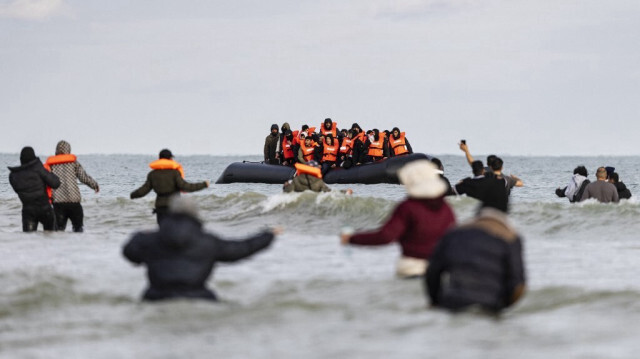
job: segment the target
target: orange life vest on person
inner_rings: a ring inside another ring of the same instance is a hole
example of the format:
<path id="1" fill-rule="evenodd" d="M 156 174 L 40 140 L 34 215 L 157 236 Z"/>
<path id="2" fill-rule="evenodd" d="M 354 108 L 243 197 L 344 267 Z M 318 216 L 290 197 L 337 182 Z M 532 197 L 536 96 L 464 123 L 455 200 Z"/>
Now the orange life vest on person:
<path id="1" fill-rule="evenodd" d="M 321 124 L 320 130 L 321 134 L 325 136 L 328 134 L 331 134 L 333 138 L 336 138 L 337 136 L 337 124 L 336 122 L 332 122 L 332 129 L 330 130 L 326 130 L 323 122 L 322 126 Z"/>
<path id="2" fill-rule="evenodd" d="M 347 137 L 344 137 L 341 145 L 339 149 L 339 153 L 342 155 L 348 155 L 352 153 L 353 143 L 354 140 Z"/>
<path id="3" fill-rule="evenodd" d="M 306 162 L 310 161 L 314 159 L 315 145 L 315 144 L 312 140 L 312 145 L 309 147 L 306 146 L 304 142 L 300 142 L 300 148 L 303 152 L 303 157 Z"/>
<path id="4" fill-rule="evenodd" d="M 339 148 L 335 143 L 335 139 L 333 143 L 333 145 L 328 145 L 325 141 L 323 148 L 323 153 L 322 162 L 336 162 L 339 149 Z"/>
<path id="5" fill-rule="evenodd" d="M 296 176 L 303 174 L 308 174 L 318 178 L 322 178 L 321 169 L 319 168 L 307 165 L 305 164 L 297 163 L 294 165 L 296 169 Z"/>
<path id="6" fill-rule="evenodd" d="M 152 162 L 149 164 L 150 168 L 154 169 L 155 170 L 163 170 L 167 169 L 178 170 L 180 173 L 182 178 L 184 178 L 184 171 L 181 165 L 177 162 L 173 160 L 169 159 L 162 158 Z"/>
<path id="7" fill-rule="evenodd" d="M 282 142 L 282 147 L 283 155 L 284 159 L 290 159 L 294 157 L 295 157 L 294 153 L 292 149 L 293 144 L 291 143 L 294 141 L 288 141 L 285 136 Z"/>
<path id="8" fill-rule="evenodd" d="M 383 157 L 384 153 L 383 149 L 385 136 L 383 132 L 382 131 L 379 135 L 379 139 L 376 141 L 370 141 L 369 149 L 368 151 L 368 155 L 374 157 Z"/>
<path id="9" fill-rule="evenodd" d="M 315 134 L 316 127 L 310 127 L 307 131 L 307 136 L 309 136 L 313 135 L 314 132 Z"/>
<path id="10" fill-rule="evenodd" d="M 47 171 L 51 172 L 51 166 L 60 164 L 76 162 L 77 158 L 74 154 L 60 154 L 48 157 L 46 161 L 43 165 Z M 52 202 L 52 188 L 48 186 L 46 188 L 47 193 L 50 203 Z"/>
<path id="11" fill-rule="evenodd" d="M 360 132 L 353 138 L 353 142 L 354 141 L 358 139 L 364 144 L 366 141 L 366 134 L 364 132 Z"/>
<path id="12" fill-rule="evenodd" d="M 406 132 L 402 132 L 401 131 L 399 139 L 395 139 L 391 133 L 389 141 L 390 146 L 393 150 L 395 155 L 400 155 L 407 154 L 408 150 L 406 146 L 405 133 Z"/>
<path id="13" fill-rule="evenodd" d="M 299 135 L 300 131 L 296 130 L 297 131 L 293 131 L 292 134 L 293 136 L 292 145 L 296 145 L 300 143 L 300 140 Z"/>

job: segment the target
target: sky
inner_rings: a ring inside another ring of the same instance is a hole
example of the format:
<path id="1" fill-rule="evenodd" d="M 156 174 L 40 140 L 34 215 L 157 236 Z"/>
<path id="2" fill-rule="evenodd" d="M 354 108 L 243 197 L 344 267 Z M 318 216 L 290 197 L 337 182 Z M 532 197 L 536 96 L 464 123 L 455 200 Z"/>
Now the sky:
<path id="1" fill-rule="evenodd" d="M 526 155 L 640 155 L 640 45 L 640 0 L 400 0 L 392 1 L 370 0 L 236 0 L 232 1 L 184 0 L 177 1 L 83 0 L 0 0 L 0 153 L 17 153 L 28 144 L 41 156 L 52 154 L 59 139 L 68 140 L 75 154 L 102 153 L 156 154 L 161 148 L 170 148 L 175 155 L 261 154 L 271 124 L 288 122 L 292 127 L 317 126 L 329 116 L 343 129 L 356 122 L 366 129 L 400 127 L 416 151 L 431 154 L 461 154 L 456 143 L 465 138 L 473 154 Z"/>

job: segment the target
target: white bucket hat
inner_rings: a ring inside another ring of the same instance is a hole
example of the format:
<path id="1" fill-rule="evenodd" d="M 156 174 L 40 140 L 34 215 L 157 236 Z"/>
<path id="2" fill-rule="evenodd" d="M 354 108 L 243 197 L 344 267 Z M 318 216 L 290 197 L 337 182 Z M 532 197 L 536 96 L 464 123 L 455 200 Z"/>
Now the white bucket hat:
<path id="1" fill-rule="evenodd" d="M 405 187 L 410 197 L 422 199 L 430 199 L 439 197 L 446 193 L 448 187 L 446 183 L 440 176 L 435 165 L 430 160 L 415 160 L 404 165 L 398 172 L 398 176 L 401 182 Z"/>

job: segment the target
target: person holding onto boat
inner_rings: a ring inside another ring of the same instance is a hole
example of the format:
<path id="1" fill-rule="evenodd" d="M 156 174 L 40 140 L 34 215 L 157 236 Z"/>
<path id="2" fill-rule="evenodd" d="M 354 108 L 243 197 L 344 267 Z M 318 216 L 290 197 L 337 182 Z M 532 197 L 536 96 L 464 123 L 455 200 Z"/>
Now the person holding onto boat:
<path id="1" fill-rule="evenodd" d="M 124 247 L 122 253 L 125 258 L 137 265 L 144 264 L 147 268 L 148 286 L 143 295 L 143 300 L 152 301 L 180 298 L 217 300 L 217 296 L 206 284 L 217 262 L 237 262 L 269 247 L 276 236 L 282 233 L 282 229 L 278 227 L 263 231 L 257 234 L 241 240 L 226 240 L 205 231 L 195 202 L 188 198 L 173 195 L 169 201 L 168 213 L 156 232 L 136 232 Z"/>
<path id="2" fill-rule="evenodd" d="M 322 157 L 321 166 L 322 176 L 325 176 L 327 172 L 333 168 L 335 168 L 338 157 L 339 147 L 334 137 L 329 134 L 325 136 L 324 144 L 322 147 L 323 152 Z"/>
<path id="3" fill-rule="evenodd" d="M 426 295 L 432 306 L 446 309 L 456 312 L 476 308 L 489 313 L 496 314 L 515 303 L 523 296 L 526 286 L 522 244 L 522 240 L 509 221 L 506 212 L 484 202 L 481 208 L 474 220 L 450 231 L 442 237 L 431 256 L 425 279 Z"/>
<path id="4" fill-rule="evenodd" d="M 396 207 L 391 216 L 379 230 L 354 234 L 342 233 L 340 237 L 342 245 L 385 245 L 397 241 L 403 253 L 396 266 L 396 275 L 402 278 L 409 278 L 423 276 L 428 265 L 430 258 L 437 243 L 446 232 L 455 225 L 455 214 L 443 198 L 447 190 L 447 185 L 440 177 L 434 164 L 427 160 L 417 160 L 406 164 L 399 170 L 398 177 L 407 190 L 408 197 Z"/>
<path id="5" fill-rule="evenodd" d="M 400 132 L 399 127 L 394 127 L 390 133 L 388 143 L 390 148 L 389 152 L 390 156 L 400 156 L 410 154 L 414 153 L 408 140 L 405 136 L 405 132 Z"/>
<path id="6" fill-rule="evenodd" d="M 574 169 L 573 174 L 569 183 L 566 187 L 562 188 L 557 188 L 555 192 L 558 197 L 564 197 L 568 198 L 570 203 L 574 203 L 580 201 L 586 187 L 590 182 L 588 178 L 588 172 L 585 166 L 579 166 Z"/>
<path id="7" fill-rule="evenodd" d="M 83 219 L 84 215 L 81 203 L 81 196 L 78 184 L 78 180 L 92 189 L 97 193 L 99 192 L 99 185 L 91 176 L 87 174 L 82 166 L 77 160 L 76 156 L 71 153 L 71 145 L 66 141 L 62 140 L 57 143 L 55 151 L 55 155 L 48 158 L 45 163 L 45 167 L 60 178 L 61 185 L 52 191 L 52 199 L 56 220 L 56 230 L 61 231 L 65 231 L 68 220 L 71 221 L 73 232 L 83 232 Z"/>
<path id="8" fill-rule="evenodd" d="M 609 182 L 613 184 L 616 188 L 618 192 L 619 199 L 627 199 L 631 198 L 632 195 L 630 191 L 626 186 L 624 183 L 619 180 L 619 175 L 617 172 L 613 172 L 609 177 Z"/>
<path id="9" fill-rule="evenodd" d="M 182 167 L 178 162 L 174 161 L 171 151 L 167 149 L 162 149 L 159 154 L 159 159 L 148 164 L 152 170 L 148 173 L 146 181 L 141 187 L 133 191 L 130 195 L 130 199 L 140 198 L 145 196 L 152 190 L 157 194 L 154 212 L 156 214 L 158 225 L 166 215 L 169 207 L 169 198 L 173 195 L 178 195 L 182 192 L 194 192 L 209 187 L 209 181 L 205 181 L 196 183 L 191 183 L 184 180 L 184 172 Z"/>
<path id="10" fill-rule="evenodd" d="M 619 197 L 617 187 L 607 181 L 607 172 L 605 167 L 599 167 L 596 172 L 596 181 L 588 184 L 585 189 L 580 201 L 584 201 L 593 198 L 602 203 L 615 203 L 619 202 Z"/>
<path id="11" fill-rule="evenodd" d="M 20 157 L 20 166 L 8 167 L 10 172 L 9 177 L 9 181 L 14 191 L 17 193 L 22 204 L 22 224 L 23 232 L 29 232 L 36 231 L 39 223 L 41 223 L 44 231 L 51 231 L 55 230 L 55 216 L 50 200 L 50 188 L 54 189 L 60 187 L 60 179 L 54 174 L 46 170 L 39 158 L 35 154 L 33 147 L 25 147 L 21 150 Z"/>
<path id="12" fill-rule="evenodd" d="M 279 139 L 279 129 L 277 124 L 271 124 L 271 131 L 269 135 L 265 138 L 264 151 L 264 163 L 269 164 L 276 165 L 280 163 L 277 157 L 277 151 Z"/>
<path id="13" fill-rule="evenodd" d="M 331 188 L 326 185 L 322 178 L 321 167 L 317 161 L 312 160 L 305 164 L 301 163 L 295 163 L 296 173 L 292 179 L 284 183 L 283 188 L 283 192 L 287 193 L 296 192 L 312 191 L 313 192 L 330 192 Z M 353 193 L 352 189 L 341 190 L 341 192 L 350 195 Z"/>
<path id="14" fill-rule="evenodd" d="M 377 129 L 373 129 L 369 135 L 364 145 L 364 151 L 366 154 L 364 162 L 374 162 L 383 160 L 389 157 L 389 149 L 388 140 L 384 134 Z"/>

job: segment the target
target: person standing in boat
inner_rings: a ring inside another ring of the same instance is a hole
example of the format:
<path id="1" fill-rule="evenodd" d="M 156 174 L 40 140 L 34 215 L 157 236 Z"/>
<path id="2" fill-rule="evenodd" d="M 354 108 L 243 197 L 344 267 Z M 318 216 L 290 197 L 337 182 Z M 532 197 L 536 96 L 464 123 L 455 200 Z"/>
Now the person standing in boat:
<path id="1" fill-rule="evenodd" d="M 322 157 L 322 176 L 324 177 L 329 170 L 336 167 L 336 162 L 338 157 L 339 147 L 334 138 L 334 137 L 329 134 L 325 136 L 324 144 L 322 148 L 323 152 Z"/>
<path id="2" fill-rule="evenodd" d="M 408 197 L 396 207 L 391 216 L 381 228 L 375 231 L 355 234 L 341 233 L 341 241 L 342 245 L 384 245 L 397 241 L 401 248 L 402 255 L 397 264 L 396 275 L 403 278 L 423 277 L 436 244 L 446 231 L 455 225 L 455 214 L 443 198 L 448 189 L 447 185 L 440 177 L 435 165 L 427 160 L 417 160 L 404 165 L 398 172 L 398 177 L 407 190 Z"/>
<path id="3" fill-rule="evenodd" d="M 284 122 L 281 127 L 281 132 L 279 133 L 279 137 L 277 147 L 276 157 L 280 163 L 280 164 L 284 164 L 284 156 L 283 149 L 284 151 L 283 145 L 284 139 L 286 135 L 286 132 L 291 130 L 288 122 Z"/>
<path id="4" fill-rule="evenodd" d="M 279 162 L 277 156 L 277 150 L 279 139 L 279 130 L 277 124 L 271 124 L 271 131 L 269 135 L 265 138 L 264 151 L 264 163 L 267 164 L 277 165 Z"/>
<path id="5" fill-rule="evenodd" d="M 374 162 L 383 160 L 389 158 L 388 140 L 384 134 L 377 129 L 373 129 L 369 135 L 364 145 L 364 151 L 366 154 L 364 162 Z"/>
<path id="6" fill-rule="evenodd" d="M 182 192 L 194 192 L 209 187 L 209 181 L 205 181 L 196 183 L 190 183 L 184 180 L 184 172 L 182 167 L 178 162 L 174 161 L 171 151 L 167 149 L 162 149 L 159 154 L 159 159 L 148 164 L 152 169 L 147 176 L 146 182 L 139 188 L 133 191 L 130 195 L 130 199 L 140 198 L 145 196 L 152 190 L 157 193 L 154 212 L 156 214 L 158 225 L 162 220 L 168 211 L 169 199 L 172 195 L 178 195 Z"/>
<path id="7" fill-rule="evenodd" d="M 326 118 L 323 123 L 320 127 L 320 133 L 325 136 L 329 134 L 331 134 L 335 140 L 338 136 L 337 123 L 332 121 L 331 118 Z"/>
<path id="8" fill-rule="evenodd" d="M 55 230 L 55 218 L 54 211 L 50 202 L 50 188 L 54 189 L 60 187 L 60 180 L 56 175 L 46 170 L 39 158 L 35 154 L 33 147 L 25 147 L 21 150 L 20 157 L 20 166 L 10 167 L 9 181 L 14 191 L 17 193 L 22 204 L 22 227 L 24 232 L 31 232 L 37 230 L 38 223 L 41 223 L 44 231 L 51 231 Z"/>
<path id="9" fill-rule="evenodd" d="M 67 142 L 61 139 L 56 146 L 55 155 L 48 158 L 44 166 L 50 168 L 50 171 L 60 178 L 61 184 L 57 189 L 53 189 L 52 194 L 52 199 L 56 220 L 56 230 L 61 231 L 65 231 L 68 220 L 71 221 L 73 232 L 83 232 L 83 219 L 84 215 L 81 203 L 81 196 L 77 181 L 83 183 L 93 189 L 97 194 L 99 191 L 99 185 L 91 176 L 87 174 L 82 166 L 77 160 L 76 156 L 71 153 L 71 145 Z"/>
<path id="10" fill-rule="evenodd" d="M 394 127 L 389 135 L 389 139 L 388 143 L 390 148 L 389 152 L 390 156 L 400 156 L 414 153 L 408 140 L 405 136 L 405 132 L 400 132 L 399 127 Z"/>

